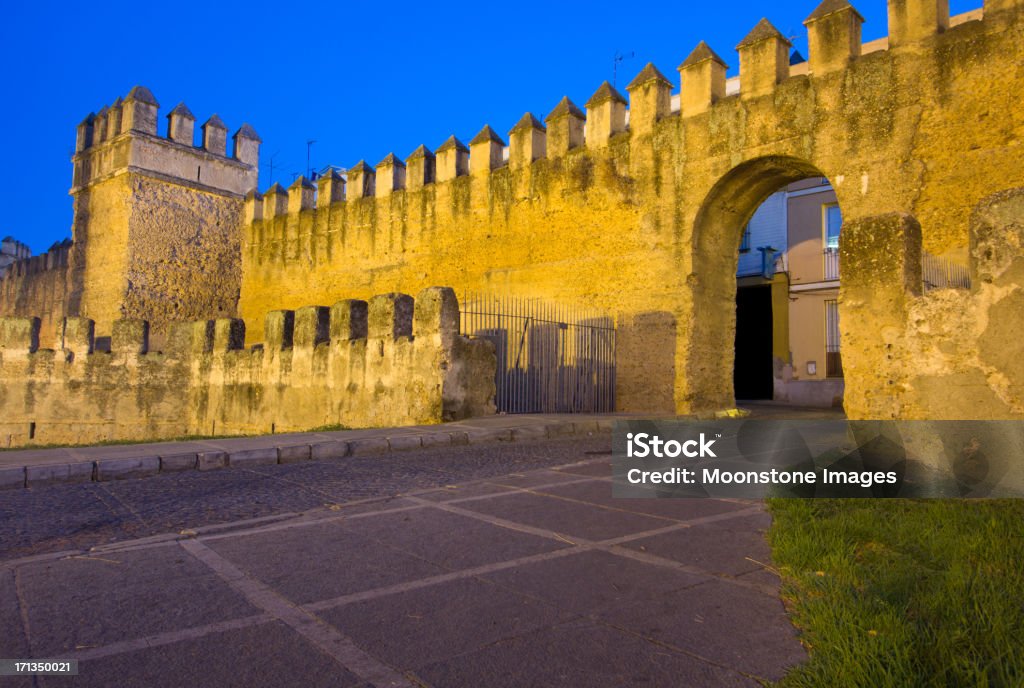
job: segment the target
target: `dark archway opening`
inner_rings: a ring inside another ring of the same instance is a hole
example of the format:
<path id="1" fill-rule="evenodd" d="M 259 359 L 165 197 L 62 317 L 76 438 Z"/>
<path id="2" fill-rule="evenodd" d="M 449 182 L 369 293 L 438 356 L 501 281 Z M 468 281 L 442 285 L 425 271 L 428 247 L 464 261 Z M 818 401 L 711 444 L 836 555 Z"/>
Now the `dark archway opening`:
<path id="1" fill-rule="evenodd" d="M 773 396 L 773 317 L 771 287 L 758 285 L 737 288 L 734 382 L 736 400 L 771 400 Z"/>

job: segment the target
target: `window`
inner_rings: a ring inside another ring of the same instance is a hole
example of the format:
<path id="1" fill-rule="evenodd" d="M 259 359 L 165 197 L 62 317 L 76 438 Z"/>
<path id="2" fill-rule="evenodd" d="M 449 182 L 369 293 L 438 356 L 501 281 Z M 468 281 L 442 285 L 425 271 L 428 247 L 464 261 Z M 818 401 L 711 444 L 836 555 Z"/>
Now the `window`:
<path id="1" fill-rule="evenodd" d="M 824 238 L 826 250 L 838 250 L 839 246 L 839 236 L 842 223 L 842 215 L 840 210 L 838 204 L 828 204 L 823 207 Z"/>
<path id="2" fill-rule="evenodd" d="M 839 314 L 837 300 L 825 300 L 826 337 L 826 377 L 843 377 L 843 373 L 840 349 Z"/>
<path id="3" fill-rule="evenodd" d="M 750 251 L 751 234 L 750 227 L 749 223 L 744 229 L 739 250 L 740 253 L 746 253 Z"/>

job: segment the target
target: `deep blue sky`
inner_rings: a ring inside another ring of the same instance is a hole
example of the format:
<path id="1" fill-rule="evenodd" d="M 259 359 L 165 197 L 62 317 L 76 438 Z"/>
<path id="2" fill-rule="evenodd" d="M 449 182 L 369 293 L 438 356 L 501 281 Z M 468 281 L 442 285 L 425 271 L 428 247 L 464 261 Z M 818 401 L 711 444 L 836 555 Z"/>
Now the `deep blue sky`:
<path id="1" fill-rule="evenodd" d="M 233 131 L 245 120 L 263 137 L 262 163 L 277 152 L 275 180 L 288 183 L 305 168 L 306 139 L 317 139 L 311 154 L 314 168 L 330 163 L 349 167 L 362 158 L 373 165 L 392 151 L 404 158 L 421 142 L 434 149 L 451 133 L 467 141 L 487 122 L 503 136 L 527 109 L 543 118 L 564 94 L 581 106 L 604 79 L 611 80 L 614 54 L 636 52 L 619 66 L 619 90 L 650 60 L 677 84 L 676 67 L 703 38 L 737 71 L 736 44 L 765 14 L 807 56 L 806 34 L 801 22 L 814 10 L 818 0 L 778 3 L 733 0 L 717 3 L 651 3 L 590 1 L 586 3 L 372 2 L 329 0 L 302 3 L 168 2 L 104 2 L 20 2 L 9 5 L 0 26 L 0 64 L 4 64 L 7 83 L 0 129 L 5 134 L 0 171 L 0 235 L 11 234 L 28 243 L 36 254 L 71 233 L 70 162 L 77 122 L 138 84 L 148 85 L 160 103 L 160 133 L 165 133 L 165 115 L 178 101 L 185 101 L 200 123 L 216 111 Z M 854 2 L 867 20 L 863 37 L 868 41 L 886 34 L 885 0 Z M 953 14 L 979 7 L 981 0 L 952 0 Z M 270 184 L 267 166 L 261 164 L 261 190 Z"/>

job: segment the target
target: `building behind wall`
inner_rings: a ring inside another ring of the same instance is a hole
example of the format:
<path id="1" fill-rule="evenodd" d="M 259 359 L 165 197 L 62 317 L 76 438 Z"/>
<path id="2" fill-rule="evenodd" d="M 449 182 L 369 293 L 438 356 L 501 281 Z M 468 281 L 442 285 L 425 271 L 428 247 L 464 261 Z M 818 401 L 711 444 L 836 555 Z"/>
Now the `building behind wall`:
<path id="1" fill-rule="evenodd" d="M 790 358 L 776 379 L 775 398 L 780 401 L 805 406 L 836 406 L 842 404 L 844 385 L 838 326 L 840 275 L 838 240 L 842 219 L 834 190 L 824 178 L 813 178 L 790 185 L 786 191 L 788 237 Z"/>
<path id="2" fill-rule="evenodd" d="M 758 288 L 770 288 L 771 301 L 762 300 L 763 308 L 771 307 L 772 387 L 770 393 L 754 396 L 797 405 L 825 407 L 841 405 L 844 387 L 839 337 L 838 311 L 839 281 L 838 240 L 841 217 L 835 193 L 827 179 L 814 177 L 791 184 L 768 198 L 755 213 L 745 230 L 740 248 L 737 275 L 740 308 L 749 308 L 749 295 Z M 736 370 L 761 376 L 762 370 L 752 369 L 739 356 L 749 356 L 751 350 L 738 341 Z M 738 324 L 738 336 L 750 336 L 750 328 L 744 329 Z M 751 388 L 737 381 L 737 392 Z M 740 311 L 739 318 L 751 317 Z"/>
<path id="3" fill-rule="evenodd" d="M 10 236 L 6 236 L 0 243 L 0 278 L 6 275 L 11 265 L 18 261 L 27 259 L 31 257 L 31 252 L 28 246 Z"/>

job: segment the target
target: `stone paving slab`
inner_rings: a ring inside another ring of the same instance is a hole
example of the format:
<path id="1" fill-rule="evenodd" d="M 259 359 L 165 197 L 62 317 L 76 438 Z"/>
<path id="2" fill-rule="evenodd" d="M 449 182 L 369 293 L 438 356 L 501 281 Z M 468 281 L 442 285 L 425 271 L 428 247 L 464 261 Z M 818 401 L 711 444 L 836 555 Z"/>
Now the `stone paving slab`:
<path id="1" fill-rule="evenodd" d="M 259 611 L 246 602 L 207 569 L 173 545 L 106 556 L 82 556 L 26 566 L 17 571 L 18 587 L 27 609 L 28 627 L 33 638 L 32 649 L 41 656 L 62 656 L 67 653 L 164 631 L 181 629 L 255 614 Z"/>
<path id="2" fill-rule="evenodd" d="M 45 686 L 165 686 L 194 685 L 494 688 L 529 686 L 756 686 L 777 678 L 805 657 L 778 597 L 778 581 L 770 572 L 763 532 L 768 517 L 754 501 L 662 500 L 652 514 L 644 500 L 612 500 L 608 460 L 594 455 L 608 438 L 585 440 L 569 440 L 487 446 L 452 446 L 333 461 L 307 461 L 205 472 L 186 471 L 150 478 L 10 491 L 0 494 L 0 516 L 19 513 L 29 524 L 47 513 L 38 502 L 52 502 L 56 513 L 78 515 L 80 529 L 103 517 L 94 504 L 117 510 L 121 541 L 82 551 L 0 560 L 0 651 L 80 658 L 80 675 L 74 679 L 46 679 Z M 181 523 L 178 515 L 224 505 L 246 519 L 162 532 L 153 523 Z M 349 505 L 329 502 L 366 491 L 378 497 Z M 737 575 L 734 563 L 749 557 L 765 563 Z M 694 536 L 705 555 L 666 536 Z M 258 504 L 269 499 L 277 508 L 266 513 Z"/>
<path id="3" fill-rule="evenodd" d="M 79 675 L 74 677 L 46 677 L 46 687 L 101 688 L 181 688 L 185 686 L 244 686 L 248 688 L 280 688 L 286 686 L 312 686 L 327 688 L 356 688 L 362 683 L 358 678 L 309 645 L 301 636 L 280 622 L 271 622 L 194 639 L 185 639 L 173 644 L 103 657 L 82 663 Z"/>
<path id="4" fill-rule="evenodd" d="M 571 686 L 575 688 L 606 688 L 610 686 L 719 687 L 759 688 L 762 684 L 756 680 L 725 668 L 690 658 L 604 624 L 586 619 L 581 619 L 538 631 L 531 635 L 512 638 L 477 651 L 422 668 L 416 673 L 433 686 L 486 686 L 493 688 L 520 686 Z"/>
<path id="5" fill-rule="evenodd" d="M 497 585 L 476 579 L 464 579 L 399 593 L 320 612 L 322 617 L 364 648 L 372 648 L 375 655 L 388 664 L 416 671 L 427 665 L 480 649 L 493 643 L 553 625 L 575 616 Z"/>

